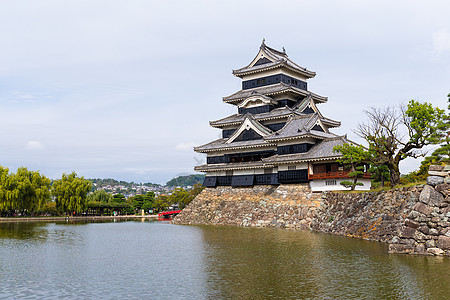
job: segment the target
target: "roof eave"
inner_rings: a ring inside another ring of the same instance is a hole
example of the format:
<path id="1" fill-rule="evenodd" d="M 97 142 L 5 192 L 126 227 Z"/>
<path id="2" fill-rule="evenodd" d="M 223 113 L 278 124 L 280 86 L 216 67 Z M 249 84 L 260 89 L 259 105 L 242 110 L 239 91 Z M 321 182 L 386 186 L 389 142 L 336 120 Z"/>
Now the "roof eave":
<path id="1" fill-rule="evenodd" d="M 311 134 L 304 134 L 302 135 L 290 137 L 271 138 L 266 138 L 265 140 L 269 142 L 276 142 L 292 140 L 306 138 L 313 138 L 320 139 L 324 140 L 328 138 L 324 137 L 318 136 Z"/>
<path id="2" fill-rule="evenodd" d="M 328 98 L 323 96 L 318 95 L 314 93 L 304 90 L 299 89 L 291 86 L 289 85 L 283 84 L 281 85 L 286 87 L 285 88 L 278 91 L 266 93 L 263 95 L 271 95 L 269 96 L 277 95 L 289 92 L 296 93 L 305 96 L 311 95 L 315 103 L 326 103 L 328 100 Z M 231 104 L 236 104 L 234 103 L 240 102 L 244 100 L 249 97 L 243 97 L 232 99 L 226 99 L 232 97 L 240 92 L 244 91 L 242 90 L 239 91 L 229 96 L 225 97 L 222 98 L 223 102 Z"/>
<path id="3" fill-rule="evenodd" d="M 199 149 L 199 147 L 195 148 L 194 149 L 195 152 L 201 153 L 205 153 L 217 151 L 234 150 L 244 149 L 253 148 L 274 147 L 278 146 L 275 144 L 267 142 L 268 143 L 262 144 L 249 145 L 235 146 L 229 146 L 231 147 L 224 146 L 215 148 L 207 149 Z"/>
<path id="4" fill-rule="evenodd" d="M 263 66 L 265 65 L 261 65 L 261 68 L 259 68 L 251 70 L 246 70 L 246 68 L 239 69 L 231 71 L 234 76 L 242 78 L 244 76 L 257 73 L 279 68 L 285 68 L 298 73 L 306 77 L 307 78 L 314 78 L 316 74 L 316 72 L 310 71 L 305 69 L 295 68 L 291 66 L 290 66 L 283 61 L 278 62 L 280 63 L 266 67 Z"/>
<path id="5" fill-rule="evenodd" d="M 195 171 L 206 172 L 220 171 L 229 170 L 238 170 L 255 169 L 259 169 L 264 168 L 273 167 L 274 165 L 270 163 L 258 162 L 258 164 L 250 165 L 252 164 L 244 165 L 220 164 L 195 166 L 194 169 Z"/>
<path id="6" fill-rule="evenodd" d="M 295 159 L 283 161 L 271 161 L 267 162 L 268 164 L 270 163 L 274 165 L 288 164 L 295 163 L 310 162 L 323 161 L 332 160 L 336 160 L 342 157 L 342 155 L 340 156 L 333 156 L 313 158 Z"/>

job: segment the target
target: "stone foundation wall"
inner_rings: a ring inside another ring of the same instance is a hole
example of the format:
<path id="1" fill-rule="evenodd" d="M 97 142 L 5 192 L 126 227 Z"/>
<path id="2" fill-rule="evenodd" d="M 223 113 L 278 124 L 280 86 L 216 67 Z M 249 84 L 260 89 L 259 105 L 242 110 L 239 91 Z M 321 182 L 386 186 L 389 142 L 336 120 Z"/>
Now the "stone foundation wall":
<path id="1" fill-rule="evenodd" d="M 437 167 L 431 170 L 426 184 L 378 192 L 338 193 L 334 192 L 312 193 L 308 184 L 298 184 L 274 186 L 257 186 L 250 188 L 236 188 L 228 187 L 206 188 L 172 221 L 178 224 L 202 224 L 289 228 L 310 229 L 323 232 L 389 243 L 389 251 L 393 253 L 402 253 L 450 255 L 450 185 L 449 168 Z"/>
<path id="2" fill-rule="evenodd" d="M 236 188 L 228 187 L 206 188 L 172 221 L 177 224 L 204 224 L 267 227 L 307 228 L 321 202 L 321 194 L 312 193 L 308 184 L 289 184 L 291 185 L 270 186 L 256 186 L 249 188 Z"/>
<path id="3" fill-rule="evenodd" d="M 449 185 L 440 184 L 434 187 L 430 185 L 415 186 L 374 193 L 328 193 L 310 224 L 310 228 L 317 231 L 389 243 L 389 252 L 396 253 L 450 255 L 450 210 Z"/>
<path id="4" fill-rule="evenodd" d="M 317 211 L 314 219 L 311 224 L 310 228 L 314 230 L 341 235 L 385 242 L 389 242 L 403 225 L 408 214 L 418 199 L 423 187 L 419 186 L 411 187 L 378 192 L 352 193 L 328 193 L 324 194 L 323 202 Z"/>

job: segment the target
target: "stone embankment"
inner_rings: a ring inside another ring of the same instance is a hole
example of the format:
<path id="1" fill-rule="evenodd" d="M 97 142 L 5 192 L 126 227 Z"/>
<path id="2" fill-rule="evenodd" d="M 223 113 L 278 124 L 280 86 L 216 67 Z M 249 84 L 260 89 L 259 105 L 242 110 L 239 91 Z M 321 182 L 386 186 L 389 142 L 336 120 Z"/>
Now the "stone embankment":
<path id="1" fill-rule="evenodd" d="M 450 166 L 431 166 L 426 184 L 377 192 L 351 193 L 312 193 L 308 184 L 300 184 L 273 186 L 256 186 L 252 188 L 233 188 L 229 187 L 207 188 L 192 201 L 173 221 L 178 224 L 203 224 L 290 228 L 309 229 L 329 233 L 389 243 L 389 252 L 396 253 L 450 255 Z"/>
<path id="2" fill-rule="evenodd" d="M 172 221 L 177 224 L 190 224 L 229 225 L 261 227 L 302 228 L 308 228 L 309 224 L 314 216 L 321 202 L 321 194 L 313 194 L 310 189 L 308 184 L 289 184 L 291 185 L 269 186 L 255 186 L 251 188 L 236 188 L 228 187 L 206 188 Z"/>
<path id="3" fill-rule="evenodd" d="M 450 166 L 431 166 L 428 174 L 432 175 L 427 178 L 427 183 L 423 188 L 418 198 L 413 205 L 407 212 L 404 224 L 393 238 L 389 242 L 389 251 L 395 253 L 408 253 L 444 255 L 450 256 Z"/>

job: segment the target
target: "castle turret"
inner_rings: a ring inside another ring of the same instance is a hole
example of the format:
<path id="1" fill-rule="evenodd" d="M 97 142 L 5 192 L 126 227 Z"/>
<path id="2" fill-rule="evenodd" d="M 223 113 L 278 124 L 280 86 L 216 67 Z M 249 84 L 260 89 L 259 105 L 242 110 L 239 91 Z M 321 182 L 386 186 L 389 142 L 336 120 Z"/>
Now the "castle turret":
<path id="1" fill-rule="evenodd" d="M 228 186 L 274 185 L 288 183 L 309 183 L 313 191 L 345 189 L 338 183 L 348 177 L 348 172 L 335 161 L 342 155 L 333 152 L 333 147 L 349 142 L 346 137 L 333 134 L 330 129 L 340 126 L 340 122 L 324 117 L 317 108 L 318 104 L 326 103 L 328 98 L 308 91 L 307 80 L 315 77 L 316 73 L 298 65 L 289 59 L 285 50 L 279 51 L 267 46 L 263 40 L 258 53 L 248 66 L 232 71 L 234 75 L 242 79 L 242 90 L 223 98 L 224 102 L 236 106 L 238 113 L 219 120 L 209 122 L 211 126 L 222 130 L 222 138 L 193 149 L 197 152 L 207 154 L 207 164 L 195 167 L 196 171 L 206 172 L 206 177 L 204 183 L 206 187 Z M 364 190 L 370 188 L 370 181 L 364 182 Z"/>

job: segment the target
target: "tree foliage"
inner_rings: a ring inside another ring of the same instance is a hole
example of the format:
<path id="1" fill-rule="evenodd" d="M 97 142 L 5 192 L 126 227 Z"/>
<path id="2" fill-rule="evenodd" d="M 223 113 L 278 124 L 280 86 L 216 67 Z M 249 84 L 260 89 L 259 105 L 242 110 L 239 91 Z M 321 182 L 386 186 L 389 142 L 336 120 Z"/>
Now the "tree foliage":
<path id="1" fill-rule="evenodd" d="M 440 132 L 441 132 L 440 143 L 439 147 L 429 156 L 424 159 L 423 165 L 426 165 L 424 169 L 428 170 L 428 166 L 433 163 L 445 163 L 450 164 L 450 94 L 448 94 L 448 100 L 447 113 L 443 117 L 443 121 L 439 124 L 438 124 Z"/>
<path id="2" fill-rule="evenodd" d="M 345 166 L 349 166 L 351 170 L 348 175 L 351 178 L 353 178 L 353 181 L 342 181 L 340 184 L 353 191 L 356 186 L 363 186 L 362 182 L 358 182 L 358 178 L 363 177 L 364 173 L 364 165 L 361 165 L 368 162 L 369 156 L 368 152 L 360 145 L 355 145 L 348 143 L 342 145 L 338 145 L 333 148 L 333 152 L 338 152 L 342 154 L 341 158 L 336 161 Z"/>
<path id="3" fill-rule="evenodd" d="M 126 197 L 122 194 L 116 194 L 112 197 L 111 201 L 115 203 L 125 203 L 126 201 Z"/>
<path id="4" fill-rule="evenodd" d="M 103 190 L 98 190 L 88 195 L 88 202 L 93 202 L 108 203 L 112 201 L 113 197 L 112 195 Z"/>
<path id="5" fill-rule="evenodd" d="M 384 165 L 389 168 L 391 185 L 394 186 L 400 183 L 400 174 L 399 165 L 400 161 L 408 157 L 412 157 L 417 158 L 426 154 L 421 150 L 424 146 L 441 142 L 444 116 L 444 111 L 425 102 L 421 103 L 412 99 L 406 106 L 401 106 L 400 109 L 390 106 L 383 108 L 371 108 L 365 111 L 369 119 L 366 123 L 359 124 L 356 133 L 361 137 L 365 139 L 369 145 L 369 149 L 373 154 L 373 163 L 379 166 Z"/>
<path id="6" fill-rule="evenodd" d="M 85 180 L 84 177 L 78 177 L 76 173 L 72 171 L 72 173 L 68 175 L 64 173 L 61 179 L 54 181 L 52 187 L 52 193 L 55 198 L 56 206 L 59 211 L 68 212 L 84 212 L 87 208 L 87 194 L 91 188 L 91 183 L 89 180 Z"/>
<path id="7" fill-rule="evenodd" d="M 384 187 L 386 179 L 387 180 L 389 180 L 390 176 L 389 169 L 386 165 L 379 165 L 371 164 L 368 171 L 372 176 L 372 179 L 375 181 L 380 182 L 380 186 L 383 187 Z"/>
<path id="8" fill-rule="evenodd" d="M 51 180 L 36 171 L 30 171 L 24 167 L 20 167 L 15 174 L 9 173 L 9 169 L 7 168 L 0 167 L 0 210 L 6 211 L 15 210 L 26 211 L 32 213 L 44 207 L 50 198 L 50 188 Z"/>

